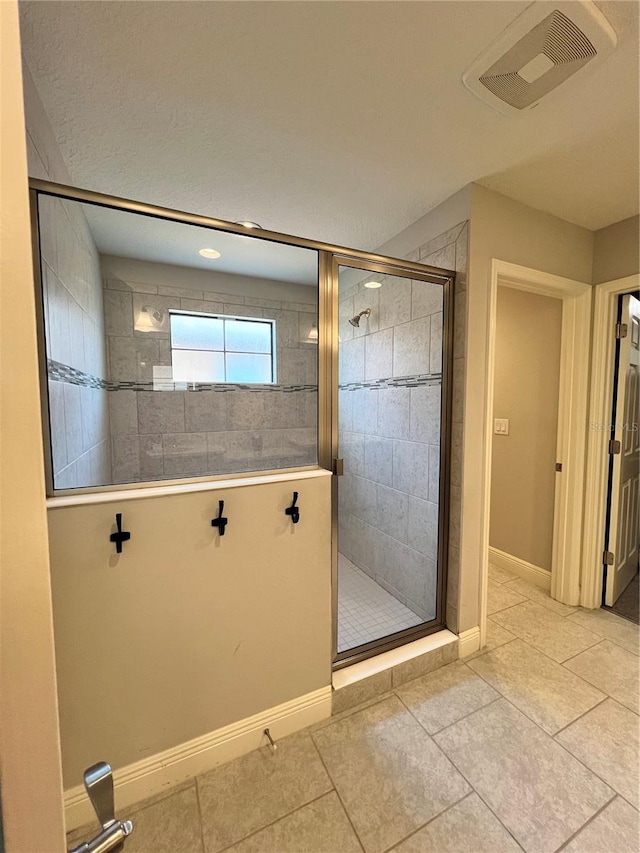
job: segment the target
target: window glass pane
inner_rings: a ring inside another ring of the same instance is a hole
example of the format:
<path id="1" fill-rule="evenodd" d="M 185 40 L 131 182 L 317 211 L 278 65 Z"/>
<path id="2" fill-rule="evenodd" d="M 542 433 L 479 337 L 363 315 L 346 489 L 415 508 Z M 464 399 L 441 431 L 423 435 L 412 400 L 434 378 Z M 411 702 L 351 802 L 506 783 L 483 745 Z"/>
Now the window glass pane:
<path id="1" fill-rule="evenodd" d="M 173 376 L 173 382 L 224 382 L 224 354 L 220 352 L 184 350 L 174 350 L 172 354 Z"/>
<path id="2" fill-rule="evenodd" d="M 172 347 L 199 350 L 224 350 L 223 329 L 223 320 L 211 317 L 202 317 L 178 314 L 171 314 L 171 335 Z"/>
<path id="3" fill-rule="evenodd" d="M 243 320 L 225 320 L 225 348 L 229 351 L 240 352 L 271 353 L 271 324 L 264 322 L 255 322 Z"/>
<path id="4" fill-rule="evenodd" d="M 270 355 L 235 353 L 226 352 L 226 381 L 238 383 L 270 383 L 272 379 L 272 360 Z"/>

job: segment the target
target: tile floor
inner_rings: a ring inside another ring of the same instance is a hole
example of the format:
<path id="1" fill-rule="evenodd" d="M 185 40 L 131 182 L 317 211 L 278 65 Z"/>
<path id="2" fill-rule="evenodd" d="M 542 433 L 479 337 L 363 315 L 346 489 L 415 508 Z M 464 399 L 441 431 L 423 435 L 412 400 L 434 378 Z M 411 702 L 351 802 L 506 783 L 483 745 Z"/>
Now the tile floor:
<path id="1" fill-rule="evenodd" d="M 338 651 L 342 652 L 413 626 L 421 624 L 424 620 L 399 601 L 343 555 L 339 553 L 338 566 Z"/>
<path id="2" fill-rule="evenodd" d="M 179 788 L 127 811 L 136 828 L 126 844 L 126 853 L 428 853 L 554 853 L 636 853 L 640 850 L 638 732 L 639 629 L 635 625 L 608 612 L 559 607 L 544 592 L 500 570 L 492 569 L 491 608 L 487 648 L 283 740 L 274 756 L 266 747 L 218 768 Z M 74 832 L 73 840 L 88 836 Z"/>

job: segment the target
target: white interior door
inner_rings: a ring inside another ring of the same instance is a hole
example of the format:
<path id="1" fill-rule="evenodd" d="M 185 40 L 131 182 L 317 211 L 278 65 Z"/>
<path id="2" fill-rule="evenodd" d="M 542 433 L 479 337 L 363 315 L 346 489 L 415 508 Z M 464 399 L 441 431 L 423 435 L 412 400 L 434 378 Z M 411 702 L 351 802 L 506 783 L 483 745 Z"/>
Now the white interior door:
<path id="1" fill-rule="evenodd" d="M 607 573 L 605 604 L 612 606 L 638 570 L 640 460 L 639 403 L 640 337 L 640 301 L 631 295 L 624 295 L 621 322 L 627 326 L 627 333 L 620 341 L 620 351 L 615 418 L 615 440 L 620 442 L 620 453 L 613 456 L 613 467 L 609 540 L 609 549 L 614 555 L 614 560 Z"/>

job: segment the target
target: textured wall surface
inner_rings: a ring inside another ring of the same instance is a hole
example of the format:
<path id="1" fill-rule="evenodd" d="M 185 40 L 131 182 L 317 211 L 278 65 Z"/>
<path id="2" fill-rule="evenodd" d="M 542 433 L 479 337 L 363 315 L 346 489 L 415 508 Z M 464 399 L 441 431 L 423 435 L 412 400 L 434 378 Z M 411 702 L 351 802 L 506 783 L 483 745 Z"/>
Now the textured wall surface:
<path id="1" fill-rule="evenodd" d="M 251 297 L 239 277 L 235 289 L 228 284 L 234 276 L 227 276 L 228 293 L 180 286 L 179 272 L 172 286 L 156 284 L 146 272 L 144 281 L 106 275 L 104 297 L 109 359 L 109 402 L 114 483 L 177 478 L 315 464 L 317 420 L 317 340 L 309 340 L 309 333 L 317 322 L 317 290 L 311 287 L 287 285 L 298 301 Z M 246 387 L 230 384 L 199 384 L 186 390 L 154 381 L 154 367 L 170 367 L 171 356 L 168 314 L 170 309 L 273 319 L 276 325 L 277 385 Z M 146 332 L 136 329 L 137 318 L 144 307 L 164 317 L 159 331 Z M 271 292 L 265 281 L 264 296 Z"/>

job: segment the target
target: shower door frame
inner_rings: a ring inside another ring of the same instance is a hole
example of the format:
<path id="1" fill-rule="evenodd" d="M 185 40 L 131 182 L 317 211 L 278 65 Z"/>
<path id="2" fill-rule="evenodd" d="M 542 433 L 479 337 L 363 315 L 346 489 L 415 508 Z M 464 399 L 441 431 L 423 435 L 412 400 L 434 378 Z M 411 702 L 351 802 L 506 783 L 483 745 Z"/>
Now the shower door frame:
<path id="1" fill-rule="evenodd" d="M 329 379 L 330 399 L 324 399 L 325 417 L 329 424 L 328 432 L 323 433 L 328 439 L 321 452 L 319 443 L 319 464 L 332 470 L 331 532 L 332 592 L 332 658 L 334 670 L 343 668 L 439 631 L 446 627 L 445 621 L 449 531 L 449 504 L 453 354 L 453 313 L 455 272 L 391 258 L 373 257 L 369 261 L 349 253 L 334 253 L 326 260 L 329 274 L 324 328 L 329 340 L 321 341 L 321 358 L 323 343 Z M 342 652 L 338 652 L 338 576 L 339 512 L 338 508 L 339 476 L 336 463 L 339 457 L 338 428 L 339 402 L 339 345 L 338 332 L 339 268 L 344 266 L 366 271 L 437 284 L 443 286 L 442 366 L 440 416 L 440 448 L 436 611 L 434 619 Z M 321 306 L 319 317 L 324 316 Z"/>

